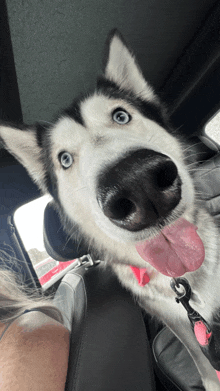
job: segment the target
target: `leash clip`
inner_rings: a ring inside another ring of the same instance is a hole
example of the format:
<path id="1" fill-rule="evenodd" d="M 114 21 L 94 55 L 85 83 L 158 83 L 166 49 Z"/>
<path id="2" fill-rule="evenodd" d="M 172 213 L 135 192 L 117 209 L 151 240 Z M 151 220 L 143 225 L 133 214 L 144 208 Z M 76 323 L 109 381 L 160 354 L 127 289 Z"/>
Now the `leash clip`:
<path id="1" fill-rule="evenodd" d="M 179 278 L 174 278 L 171 280 L 170 285 L 172 289 L 177 295 L 177 296 L 175 299 L 177 303 L 181 303 L 187 311 L 188 315 L 193 313 L 194 311 L 191 306 L 190 307 L 189 301 L 191 297 L 191 293 L 192 293 L 190 285 L 187 279 L 181 277 Z"/>
<path id="2" fill-rule="evenodd" d="M 198 312 L 193 309 L 189 303 L 192 293 L 191 287 L 187 279 L 182 277 L 178 277 L 180 278 L 172 278 L 170 285 L 172 289 L 177 295 L 175 299 L 177 303 L 181 303 L 186 310 L 188 315 L 188 317 L 193 327 L 194 329 L 194 327 L 197 322 L 202 322 L 206 327 L 208 335 L 211 331 L 211 328 L 205 320 Z"/>

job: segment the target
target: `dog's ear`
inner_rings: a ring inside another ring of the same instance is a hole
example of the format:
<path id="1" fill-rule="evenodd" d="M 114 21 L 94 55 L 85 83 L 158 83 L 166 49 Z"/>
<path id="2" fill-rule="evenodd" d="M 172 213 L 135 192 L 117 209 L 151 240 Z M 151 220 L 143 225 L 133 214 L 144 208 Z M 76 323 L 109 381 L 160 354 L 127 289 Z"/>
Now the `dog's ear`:
<path id="1" fill-rule="evenodd" d="M 150 85 L 146 81 L 138 65 L 134 56 L 131 51 L 126 44 L 122 36 L 118 30 L 113 30 L 109 35 L 106 44 L 106 49 L 104 59 L 104 74 L 106 78 L 113 82 L 122 89 L 132 92 L 137 96 L 145 100 L 151 101 L 155 102 L 157 99 Z"/>
<path id="2" fill-rule="evenodd" d="M 2 142 L 2 146 L 7 150 L 25 167 L 29 174 L 41 189 L 45 191 L 45 187 L 44 182 L 45 173 L 43 161 L 41 152 L 41 148 L 38 144 L 36 130 L 32 129 L 28 129 L 22 130 L 15 127 L 0 124 L 0 141 Z"/>

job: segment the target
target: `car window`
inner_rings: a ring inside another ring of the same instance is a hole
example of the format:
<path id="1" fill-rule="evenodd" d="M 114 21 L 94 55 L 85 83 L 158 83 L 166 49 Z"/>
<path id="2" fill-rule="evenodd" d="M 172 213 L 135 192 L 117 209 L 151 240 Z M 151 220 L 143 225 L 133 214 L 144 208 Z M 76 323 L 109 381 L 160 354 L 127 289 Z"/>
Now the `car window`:
<path id="1" fill-rule="evenodd" d="M 220 145 L 220 111 L 218 111 L 205 126 L 205 134 L 218 144 Z"/>
<path id="2" fill-rule="evenodd" d="M 14 214 L 14 222 L 21 239 L 33 265 L 40 282 L 42 286 L 50 286 L 54 282 L 57 276 L 67 268 L 69 269 L 71 264 L 76 260 L 72 260 L 65 262 L 59 262 L 49 256 L 45 248 L 43 240 L 43 220 L 44 210 L 47 204 L 51 200 L 51 196 L 45 195 L 18 208 Z"/>

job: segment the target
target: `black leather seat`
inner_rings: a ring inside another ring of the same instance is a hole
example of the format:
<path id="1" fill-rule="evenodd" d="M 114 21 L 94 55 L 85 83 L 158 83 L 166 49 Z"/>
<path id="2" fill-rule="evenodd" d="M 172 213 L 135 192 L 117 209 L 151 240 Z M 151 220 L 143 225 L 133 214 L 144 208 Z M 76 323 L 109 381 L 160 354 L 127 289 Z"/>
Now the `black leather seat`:
<path id="1" fill-rule="evenodd" d="M 123 391 L 146 390 L 151 391 L 155 390 L 153 369 L 149 344 L 141 311 L 135 303 L 130 295 L 119 283 L 109 269 L 104 269 L 100 265 L 87 270 L 82 266 L 68 273 L 63 279 L 56 294 L 55 300 L 65 317 L 66 324 L 71 331 L 70 354 L 66 387 L 66 391 Z"/>
<path id="2" fill-rule="evenodd" d="M 152 357 L 141 309 L 135 303 L 129 292 L 122 288 L 120 284 L 109 268 L 104 268 L 101 262 L 99 265 L 87 267 L 83 265 L 67 273 L 60 283 L 54 299 L 63 314 L 66 327 L 71 331 L 69 362 L 66 386 L 66 391 L 147 391 L 152 391 L 156 390 L 153 370 Z M 64 245 L 67 239 L 60 222 L 59 217 L 52 204 L 47 205 L 44 216 L 44 241 L 48 253 L 56 259 L 63 261 L 76 257 L 77 245 L 74 241 L 68 243 L 68 248 Z M 84 247 L 80 249 L 80 254 L 87 253 L 88 249 Z"/>
<path id="3" fill-rule="evenodd" d="M 184 391 L 197 391 L 201 390 L 205 391 L 199 373 L 195 364 L 187 350 L 174 334 L 165 326 L 157 335 L 154 340 L 152 348 L 157 366 L 157 374 L 160 378 L 162 382 L 166 387 L 170 391 L 175 391 L 179 390 Z"/>

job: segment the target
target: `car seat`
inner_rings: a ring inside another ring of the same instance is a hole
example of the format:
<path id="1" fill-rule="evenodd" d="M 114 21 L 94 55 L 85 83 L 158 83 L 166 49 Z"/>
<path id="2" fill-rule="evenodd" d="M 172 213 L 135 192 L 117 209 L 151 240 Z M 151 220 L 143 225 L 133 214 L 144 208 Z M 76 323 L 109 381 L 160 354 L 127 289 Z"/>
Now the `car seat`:
<path id="1" fill-rule="evenodd" d="M 76 263 L 75 267 L 64 276 L 57 290 L 54 300 L 64 317 L 65 325 L 71 332 L 69 361 L 66 385 L 66 391 L 125 391 L 143 390 L 155 391 L 155 386 L 151 353 L 141 309 L 137 306 L 129 292 L 122 287 L 109 267 L 103 267 L 102 261 L 93 262 L 90 256 L 84 256 Z M 68 260 L 88 253 L 88 248 L 79 247 L 74 240 L 69 241 L 66 247 L 67 237 L 61 226 L 58 214 L 50 202 L 45 209 L 44 218 L 44 242 L 49 255 L 60 261 Z"/>

